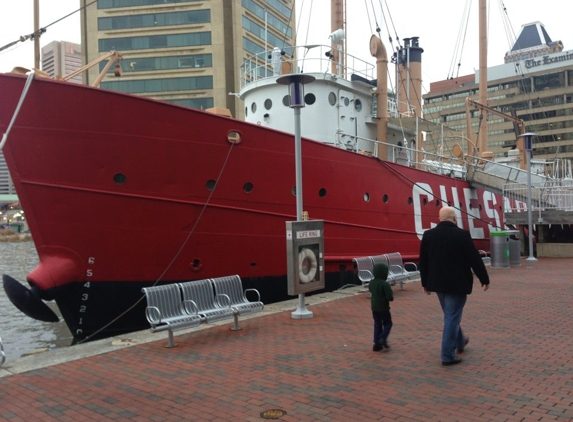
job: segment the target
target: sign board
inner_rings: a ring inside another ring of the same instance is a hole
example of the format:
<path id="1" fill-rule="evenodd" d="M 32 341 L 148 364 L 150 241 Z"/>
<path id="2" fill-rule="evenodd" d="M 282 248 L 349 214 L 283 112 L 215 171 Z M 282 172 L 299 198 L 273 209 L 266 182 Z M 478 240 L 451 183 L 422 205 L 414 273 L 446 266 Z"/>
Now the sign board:
<path id="1" fill-rule="evenodd" d="M 325 285 L 324 270 L 324 241 L 323 220 L 311 220 L 305 221 L 286 222 L 287 257 L 288 279 L 288 294 L 293 296 L 317 290 L 324 289 Z"/>

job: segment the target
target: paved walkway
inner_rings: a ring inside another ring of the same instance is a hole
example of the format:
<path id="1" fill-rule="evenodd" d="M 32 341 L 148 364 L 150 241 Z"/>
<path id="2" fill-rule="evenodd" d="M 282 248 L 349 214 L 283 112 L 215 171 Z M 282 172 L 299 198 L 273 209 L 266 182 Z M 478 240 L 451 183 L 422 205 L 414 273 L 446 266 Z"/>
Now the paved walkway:
<path id="1" fill-rule="evenodd" d="M 573 387 L 572 260 L 542 258 L 531 269 L 524 265 L 507 269 L 489 269 L 492 282 L 490 290 L 484 293 L 477 282 L 466 306 L 462 326 L 471 339 L 459 366 L 441 367 L 440 350 L 442 319 L 437 297 L 423 294 L 419 281 L 407 284 L 402 292 L 395 288 L 395 300 L 392 307 L 394 326 L 390 339 L 391 351 L 379 353 L 371 350 L 372 325 L 368 297 L 360 288 L 307 298 L 315 317 L 307 320 L 291 320 L 296 301 L 283 312 L 271 311 L 262 316 L 241 321 L 242 331 L 230 332 L 231 323 L 176 335 L 179 348 L 165 349 L 166 335 L 145 335 L 151 342 L 129 339 L 139 344 L 127 347 L 117 338 L 97 353 L 97 345 L 82 345 L 24 358 L 14 365 L 5 364 L 0 382 L 0 419 L 11 421 L 98 421 L 102 420 L 135 421 L 262 421 L 262 412 L 278 409 L 286 412 L 279 421 L 571 421 L 573 417 Z M 49 356 L 66 362 L 39 368 Z"/>

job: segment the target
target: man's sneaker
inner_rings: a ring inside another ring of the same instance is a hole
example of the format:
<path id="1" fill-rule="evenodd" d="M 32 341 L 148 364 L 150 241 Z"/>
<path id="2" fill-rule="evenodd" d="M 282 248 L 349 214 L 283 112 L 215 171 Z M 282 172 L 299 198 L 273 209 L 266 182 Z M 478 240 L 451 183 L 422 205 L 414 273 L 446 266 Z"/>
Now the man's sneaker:
<path id="1" fill-rule="evenodd" d="M 387 349 L 390 349 L 390 347 L 387 342 L 387 340 L 384 340 L 382 344 L 383 347 Z"/>
<path id="2" fill-rule="evenodd" d="M 376 351 L 381 351 L 383 348 L 383 346 L 377 343 L 374 343 L 373 346 L 373 351 L 378 352 Z"/>

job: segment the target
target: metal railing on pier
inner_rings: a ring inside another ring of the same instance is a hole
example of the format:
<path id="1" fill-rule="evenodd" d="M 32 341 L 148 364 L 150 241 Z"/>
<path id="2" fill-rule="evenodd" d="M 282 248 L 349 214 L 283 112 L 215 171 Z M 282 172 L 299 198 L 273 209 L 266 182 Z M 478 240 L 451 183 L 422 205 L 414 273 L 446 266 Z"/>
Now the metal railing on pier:
<path id="1" fill-rule="evenodd" d="M 561 179 L 559 180 L 547 180 L 542 184 L 538 184 L 532 183 L 531 189 L 532 211 L 573 211 L 573 179 Z M 505 212 L 523 212 L 527 211 L 525 204 L 527 200 L 527 185 L 523 183 L 511 183 L 504 185 L 503 196 L 509 199 L 506 203 Z"/>

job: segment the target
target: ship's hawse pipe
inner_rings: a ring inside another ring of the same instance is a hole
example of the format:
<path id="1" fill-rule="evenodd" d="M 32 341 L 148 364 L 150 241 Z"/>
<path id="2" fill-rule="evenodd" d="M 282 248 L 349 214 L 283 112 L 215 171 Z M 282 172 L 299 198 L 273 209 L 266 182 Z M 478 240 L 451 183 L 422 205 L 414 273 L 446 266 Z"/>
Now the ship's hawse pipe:
<path id="1" fill-rule="evenodd" d="M 387 160 L 387 147 L 385 143 L 387 139 L 387 134 L 389 117 L 388 114 L 388 97 L 387 86 L 388 88 L 387 75 L 388 61 L 386 49 L 380 39 L 374 34 L 370 40 L 370 52 L 372 56 L 376 57 L 377 69 L 377 87 L 376 91 L 377 105 L 377 139 L 379 142 L 377 146 L 378 158 L 383 160 Z"/>

